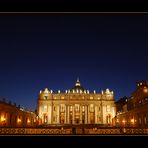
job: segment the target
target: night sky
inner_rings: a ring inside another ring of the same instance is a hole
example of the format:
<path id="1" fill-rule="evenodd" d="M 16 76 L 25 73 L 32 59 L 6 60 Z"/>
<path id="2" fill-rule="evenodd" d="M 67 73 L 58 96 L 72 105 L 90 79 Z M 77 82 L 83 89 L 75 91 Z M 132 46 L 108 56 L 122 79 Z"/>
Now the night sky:
<path id="1" fill-rule="evenodd" d="M 0 98 L 5 98 L 30 109 L 35 110 L 37 103 L 37 98 L 40 90 L 46 87 L 55 91 L 59 90 L 64 91 L 73 87 L 77 78 L 79 78 L 83 87 L 91 91 L 96 90 L 97 93 L 107 88 L 114 91 L 116 100 L 124 96 L 130 96 L 132 92 L 136 89 L 136 82 L 142 80 L 148 80 L 148 19 L 148 15 L 140 14 L 78 14 L 16 14 L 14 15 L 0 14 Z"/>

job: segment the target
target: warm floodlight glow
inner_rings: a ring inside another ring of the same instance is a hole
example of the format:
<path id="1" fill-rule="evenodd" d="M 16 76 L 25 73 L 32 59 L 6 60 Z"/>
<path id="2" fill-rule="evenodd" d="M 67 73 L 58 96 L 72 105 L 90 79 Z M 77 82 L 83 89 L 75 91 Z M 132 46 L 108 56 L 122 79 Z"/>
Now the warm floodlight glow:
<path id="1" fill-rule="evenodd" d="M 144 87 L 146 88 L 143 89 L 144 93 L 148 93 L 148 88 Z"/>
<path id="2" fill-rule="evenodd" d="M 6 121 L 6 117 L 5 119 L 2 115 L 1 120 L 2 122 Z"/>
<path id="3" fill-rule="evenodd" d="M 134 124 L 135 120 L 133 119 L 131 119 L 131 123 Z"/>
<path id="4" fill-rule="evenodd" d="M 79 79 L 78 77 L 75 85 L 76 86 L 81 86 Z"/>
<path id="5" fill-rule="evenodd" d="M 27 123 L 29 124 L 30 123 L 30 119 L 27 119 Z"/>
<path id="6" fill-rule="evenodd" d="M 122 123 L 125 124 L 125 120 L 122 120 Z"/>
<path id="7" fill-rule="evenodd" d="M 21 121 L 20 117 L 19 119 L 18 117 L 17 122 L 20 123 Z"/>

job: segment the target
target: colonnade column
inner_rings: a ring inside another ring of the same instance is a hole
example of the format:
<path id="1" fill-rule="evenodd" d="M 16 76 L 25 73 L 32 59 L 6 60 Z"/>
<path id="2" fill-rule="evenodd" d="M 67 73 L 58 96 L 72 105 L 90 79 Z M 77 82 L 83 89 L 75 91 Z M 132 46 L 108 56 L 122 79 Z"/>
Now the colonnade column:
<path id="1" fill-rule="evenodd" d="M 90 124 L 90 106 L 88 104 L 88 110 L 87 108 L 88 114 L 88 124 Z"/>
<path id="2" fill-rule="evenodd" d="M 106 124 L 106 118 L 105 113 L 106 115 L 106 106 L 101 106 L 103 107 L 102 112 L 103 117 L 102 115 L 103 120 L 103 124 Z"/>
<path id="3" fill-rule="evenodd" d="M 59 105 L 57 105 L 57 124 L 59 124 L 59 119 L 60 115 L 59 117 L 60 109 Z"/>
<path id="4" fill-rule="evenodd" d="M 97 124 L 98 120 L 97 122 L 98 118 L 98 115 L 97 110 L 98 106 L 95 105 L 95 124 Z"/>
<path id="5" fill-rule="evenodd" d="M 88 121 L 87 118 L 87 109 L 88 109 L 86 104 L 85 109 L 85 124 L 89 123 L 86 121 Z"/>
<path id="6" fill-rule="evenodd" d="M 64 124 L 68 123 L 67 122 L 66 118 L 66 114 L 67 108 L 66 109 L 67 106 L 65 104 L 65 108 L 64 119 Z"/>
<path id="7" fill-rule="evenodd" d="M 80 124 L 82 124 L 82 105 L 80 105 Z"/>
<path id="8" fill-rule="evenodd" d="M 48 124 L 51 124 L 51 117 L 52 109 L 51 105 L 48 105 Z M 42 119 L 42 121 L 43 121 L 43 120 Z"/>
<path id="9" fill-rule="evenodd" d="M 67 105 L 67 124 L 69 124 L 69 105 Z"/>
<path id="10" fill-rule="evenodd" d="M 72 109 L 72 123 L 74 124 L 75 123 L 75 119 L 74 110 L 75 109 L 73 104 Z"/>

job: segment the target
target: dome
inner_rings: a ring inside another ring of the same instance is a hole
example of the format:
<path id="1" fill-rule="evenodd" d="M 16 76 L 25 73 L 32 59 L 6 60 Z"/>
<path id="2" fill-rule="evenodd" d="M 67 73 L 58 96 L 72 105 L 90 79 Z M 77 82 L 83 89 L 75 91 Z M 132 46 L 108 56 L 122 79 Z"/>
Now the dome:
<path id="1" fill-rule="evenodd" d="M 70 92 L 75 93 L 84 93 L 82 92 L 86 91 L 81 85 L 79 78 L 78 78 L 76 82 L 74 87 L 70 89 Z"/>

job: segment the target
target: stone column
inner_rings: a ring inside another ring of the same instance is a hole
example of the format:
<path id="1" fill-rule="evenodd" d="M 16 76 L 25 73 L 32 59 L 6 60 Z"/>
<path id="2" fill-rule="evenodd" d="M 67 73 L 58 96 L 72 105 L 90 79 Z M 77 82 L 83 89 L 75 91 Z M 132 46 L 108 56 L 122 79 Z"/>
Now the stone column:
<path id="1" fill-rule="evenodd" d="M 80 103 L 80 124 L 82 124 L 82 105 Z"/>
<path id="2" fill-rule="evenodd" d="M 67 105 L 67 124 L 69 124 L 69 105 Z"/>
<path id="3" fill-rule="evenodd" d="M 67 115 L 66 112 L 67 111 L 66 104 L 64 106 L 65 111 L 64 116 L 64 124 L 66 124 L 67 123 L 66 116 Z"/>
<path id="4" fill-rule="evenodd" d="M 57 106 L 57 124 L 59 124 L 59 115 L 60 109 L 58 108 L 60 108 L 58 104 Z"/>
<path id="5" fill-rule="evenodd" d="M 74 110 L 75 112 L 74 108 L 75 110 L 74 104 L 72 107 L 73 111 L 72 109 L 72 122 L 74 125 L 75 121 L 75 117 Z"/>
<path id="6" fill-rule="evenodd" d="M 48 105 L 48 124 L 51 124 L 51 116 L 52 112 L 51 105 Z"/>
<path id="7" fill-rule="evenodd" d="M 106 124 L 106 106 L 103 106 L 103 113 L 102 111 L 103 117 L 102 116 L 103 119 L 103 124 Z"/>
<path id="8" fill-rule="evenodd" d="M 87 118 L 88 120 L 88 115 L 87 117 L 88 109 L 86 104 L 85 107 L 85 124 L 89 123 L 88 122 L 88 121 Z"/>
<path id="9" fill-rule="evenodd" d="M 95 124 L 99 123 L 98 122 L 98 114 L 97 110 L 98 106 L 95 105 Z"/>
<path id="10" fill-rule="evenodd" d="M 112 108 L 112 118 L 114 118 L 116 113 L 116 110 L 114 106 Z"/>
<path id="11" fill-rule="evenodd" d="M 88 105 L 88 124 L 90 124 L 90 105 Z"/>
<path id="12" fill-rule="evenodd" d="M 51 103 L 50 101 L 51 105 L 51 124 L 53 124 L 54 109 L 53 107 L 54 105 L 54 101 L 53 103 L 54 99 L 53 101 L 53 95 L 51 95 L 51 101 L 50 99 Z"/>
<path id="13" fill-rule="evenodd" d="M 103 123 L 103 102 L 101 100 L 100 109 L 100 113 L 101 121 L 100 121 L 102 125 Z"/>

